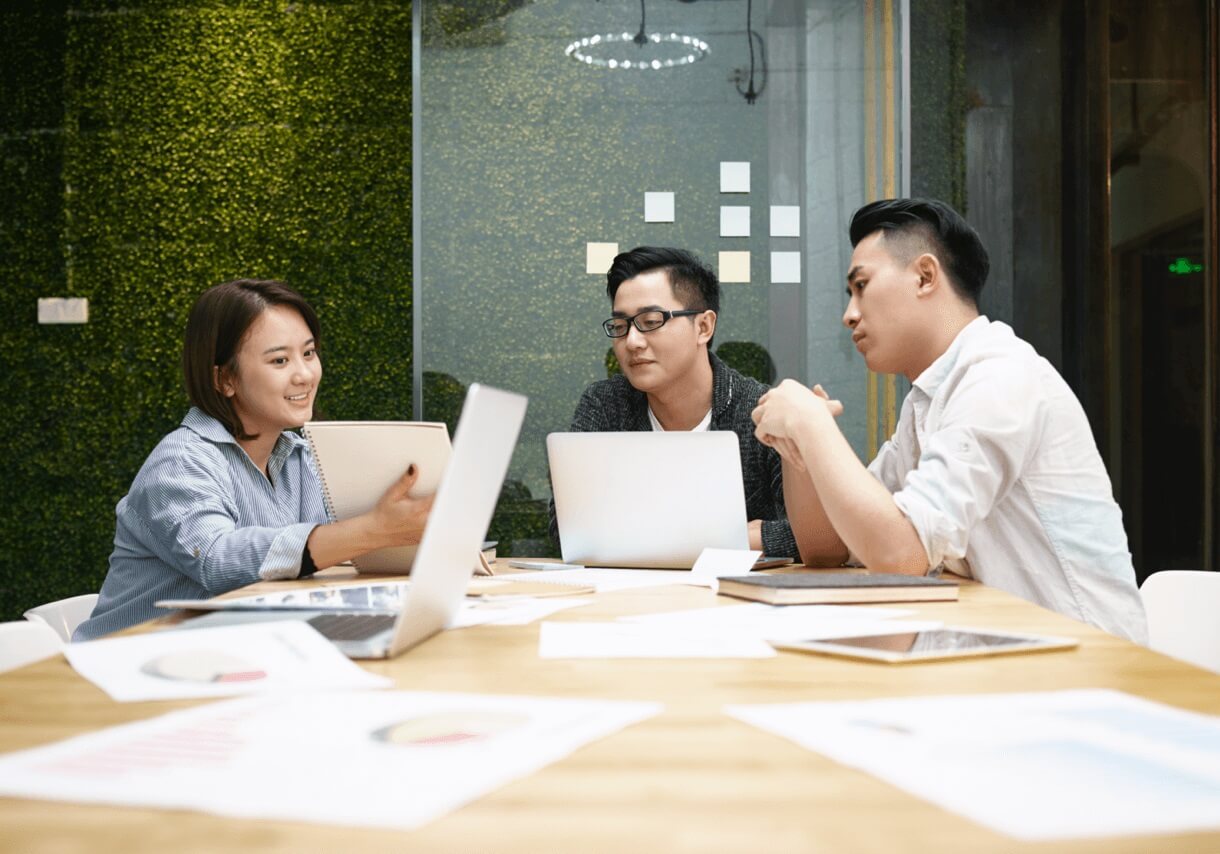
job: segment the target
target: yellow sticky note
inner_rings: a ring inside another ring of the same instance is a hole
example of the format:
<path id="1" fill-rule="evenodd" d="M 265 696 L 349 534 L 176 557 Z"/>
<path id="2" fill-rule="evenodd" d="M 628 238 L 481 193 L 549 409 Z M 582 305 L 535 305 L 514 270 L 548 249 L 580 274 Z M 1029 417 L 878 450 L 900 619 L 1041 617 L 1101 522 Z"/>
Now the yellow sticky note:
<path id="1" fill-rule="evenodd" d="M 750 273 L 750 251 L 720 251 L 719 256 L 719 280 L 723 283 L 747 283 L 751 282 Z"/>
<path id="2" fill-rule="evenodd" d="M 586 253 L 586 274 L 605 275 L 609 270 L 615 257 L 619 252 L 618 243 L 602 243 L 588 242 Z"/>

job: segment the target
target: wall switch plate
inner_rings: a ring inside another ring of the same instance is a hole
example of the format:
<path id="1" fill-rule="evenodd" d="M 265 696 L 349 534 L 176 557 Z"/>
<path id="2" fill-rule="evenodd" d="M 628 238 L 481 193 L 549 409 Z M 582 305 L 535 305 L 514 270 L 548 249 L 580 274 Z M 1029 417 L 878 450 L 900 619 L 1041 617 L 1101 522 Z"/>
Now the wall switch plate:
<path id="1" fill-rule="evenodd" d="M 38 298 L 38 324 L 83 324 L 88 322 L 88 298 Z"/>

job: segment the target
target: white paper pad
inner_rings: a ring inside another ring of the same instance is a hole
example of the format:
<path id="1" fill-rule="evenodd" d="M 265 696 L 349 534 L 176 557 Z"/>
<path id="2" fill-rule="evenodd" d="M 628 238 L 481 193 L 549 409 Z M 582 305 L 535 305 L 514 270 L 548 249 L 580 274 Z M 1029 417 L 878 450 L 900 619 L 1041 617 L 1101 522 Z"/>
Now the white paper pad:
<path id="1" fill-rule="evenodd" d="M 119 702 L 229 696 L 264 692 L 388 687 L 392 681 L 361 669 L 304 621 L 282 621 L 206 628 L 189 631 L 166 631 L 65 645 L 64 654 L 76 671 Z"/>
<path id="2" fill-rule="evenodd" d="M 716 579 L 726 576 L 747 575 L 761 555 L 761 551 L 729 549 L 704 548 L 689 574 L 689 578 L 686 583 L 697 586 L 716 587 Z"/>
<path id="3" fill-rule="evenodd" d="M 691 632 L 716 635 L 742 634 L 761 639 L 780 640 L 821 639 L 903 631 L 917 631 L 940 627 L 941 623 L 924 621 L 902 621 L 893 619 L 911 614 L 911 610 L 837 605 L 773 606 L 765 604 L 752 603 L 722 607 L 687 610 L 618 618 L 622 622 L 628 622 L 674 633 Z"/>
<path id="4" fill-rule="evenodd" d="M 769 658 L 776 654 L 773 648 L 762 639 L 741 635 L 720 636 L 698 632 L 674 632 L 638 624 L 619 622 L 543 622 L 540 627 L 539 658 Z"/>
<path id="5" fill-rule="evenodd" d="M 850 766 L 864 770 L 908 792 L 1009 836 L 1032 840 L 1181 832 L 1220 827 L 1220 718 L 1187 712 L 1111 690 L 1081 690 L 1060 692 L 726 707 L 725 713 Z"/>
<path id="6" fill-rule="evenodd" d="M 340 693 L 268 696 L 211 704 L 74 738 L 60 743 L 0 758 L 0 795 L 132 806 L 193 809 L 217 815 L 410 830 L 564 757 L 584 745 L 659 713 L 660 704 L 441 693 L 391 692 Z"/>
<path id="7" fill-rule="evenodd" d="M 515 581 L 538 581 L 562 584 L 567 583 L 579 586 L 594 586 L 597 593 L 638 588 L 684 584 L 690 580 L 690 570 L 663 570 L 595 568 L 543 571 L 515 574 L 503 577 Z"/>

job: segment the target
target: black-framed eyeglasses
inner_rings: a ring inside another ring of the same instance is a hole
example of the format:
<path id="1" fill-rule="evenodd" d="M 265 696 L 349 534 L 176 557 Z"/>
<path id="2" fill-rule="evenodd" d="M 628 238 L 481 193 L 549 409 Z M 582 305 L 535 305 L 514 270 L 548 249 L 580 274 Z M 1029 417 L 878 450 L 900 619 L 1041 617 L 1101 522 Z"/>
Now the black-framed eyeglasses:
<path id="1" fill-rule="evenodd" d="M 629 332 L 631 324 L 642 333 L 647 333 L 660 328 L 671 318 L 701 314 L 707 309 L 686 309 L 673 311 L 656 309 L 649 309 L 640 312 L 630 317 L 615 317 L 604 321 L 602 325 L 606 335 L 612 338 L 618 338 L 625 337 Z"/>

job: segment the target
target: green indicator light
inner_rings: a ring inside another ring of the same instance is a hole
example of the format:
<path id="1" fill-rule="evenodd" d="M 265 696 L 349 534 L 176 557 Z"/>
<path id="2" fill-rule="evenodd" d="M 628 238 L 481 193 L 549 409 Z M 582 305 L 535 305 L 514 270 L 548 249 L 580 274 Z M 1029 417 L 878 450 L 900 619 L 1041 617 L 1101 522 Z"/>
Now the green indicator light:
<path id="1" fill-rule="evenodd" d="M 1201 273 L 1203 270 L 1203 264 L 1194 262 L 1184 257 L 1179 257 L 1167 267 L 1169 272 L 1176 275 L 1188 275 L 1196 273 Z"/>

